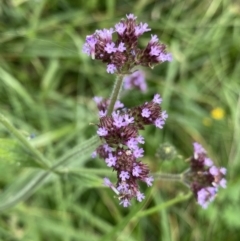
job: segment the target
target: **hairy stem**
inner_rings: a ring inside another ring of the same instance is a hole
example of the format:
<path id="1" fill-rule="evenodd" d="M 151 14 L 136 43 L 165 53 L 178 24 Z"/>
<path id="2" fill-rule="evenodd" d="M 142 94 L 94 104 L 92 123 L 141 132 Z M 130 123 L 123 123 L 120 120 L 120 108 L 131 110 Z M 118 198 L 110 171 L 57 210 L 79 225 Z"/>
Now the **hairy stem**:
<path id="1" fill-rule="evenodd" d="M 161 173 L 156 173 L 152 175 L 156 178 L 154 179 L 157 179 L 169 181 L 174 181 L 183 182 L 183 174 L 177 174 Z"/>
<path id="2" fill-rule="evenodd" d="M 114 109 L 114 106 L 119 97 L 120 93 L 122 88 L 123 80 L 124 75 L 120 75 L 122 74 L 118 75 L 117 75 L 115 83 L 111 94 L 109 107 L 108 108 L 107 115 L 111 115 Z"/>

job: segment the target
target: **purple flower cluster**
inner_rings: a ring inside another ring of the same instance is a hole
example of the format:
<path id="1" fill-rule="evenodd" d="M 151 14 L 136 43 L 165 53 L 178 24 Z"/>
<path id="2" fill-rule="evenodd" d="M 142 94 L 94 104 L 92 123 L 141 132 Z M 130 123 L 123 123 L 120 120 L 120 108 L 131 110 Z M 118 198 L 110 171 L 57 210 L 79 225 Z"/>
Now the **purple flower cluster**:
<path id="1" fill-rule="evenodd" d="M 123 82 L 124 80 L 124 89 L 130 90 L 131 89 L 136 89 L 142 91 L 140 92 L 145 92 L 147 89 L 147 84 L 146 84 L 144 72 L 140 70 L 137 70 L 131 74 L 124 77 Z"/>
<path id="2" fill-rule="evenodd" d="M 207 208 L 208 204 L 213 201 L 218 191 L 219 187 L 226 188 L 226 181 L 225 176 L 227 171 L 226 168 L 221 167 L 219 168 L 214 165 L 211 159 L 207 157 L 205 149 L 198 143 L 193 143 L 194 149 L 194 155 L 191 159 L 190 164 L 190 169 L 184 174 L 185 181 L 190 187 L 194 194 L 197 201 L 203 208 Z"/>
<path id="3" fill-rule="evenodd" d="M 151 39 L 143 50 L 138 47 L 138 39 L 142 34 L 151 30 L 146 23 L 136 23 L 136 17 L 132 14 L 128 14 L 130 15 L 126 15 L 127 19 L 123 20 L 116 24 L 114 28 L 107 29 L 97 30 L 93 34 L 86 37 L 86 41 L 82 48 L 83 52 L 95 59 L 101 60 L 102 62 L 107 63 L 107 72 L 112 74 L 115 73 L 127 74 L 130 73 L 134 66 L 140 65 L 145 66 L 153 67 L 157 64 L 167 61 L 172 61 L 172 55 L 166 52 L 166 47 L 164 44 L 160 43 L 158 37 L 155 35 L 151 35 Z M 117 33 L 117 37 L 115 41 L 113 39 L 113 33 Z"/>
<path id="4" fill-rule="evenodd" d="M 144 149 L 138 145 L 144 144 L 144 138 L 138 134 L 138 131 L 144 129 L 144 125 L 154 125 L 159 128 L 163 128 L 165 121 L 168 116 L 165 111 L 161 110 L 160 104 L 162 100 L 158 94 L 156 94 L 152 101 L 144 103 L 145 104 L 129 109 L 120 109 L 113 112 L 111 116 L 102 115 L 98 127 L 97 133 L 104 143 L 98 147 L 92 156 L 98 155 L 105 160 L 107 166 L 113 168 L 113 170 L 117 172 L 117 183 L 115 187 L 109 180 L 105 178 L 105 185 L 110 186 L 118 196 L 121 204 L 125 207 L 130 206 L 130 200 L 135 197 L 140 202 L 144 199 L 144 195 L 139 190 L 138 181 L 145 182 L 148 186 L 152 186 L 153 177 L 149 176 L 149 167 L 138 159 L 144 156 Z M 107 104 L 105 100 L 101 99 L 98 103 L 99 110 L 102 113 L 106 113 Z"/>

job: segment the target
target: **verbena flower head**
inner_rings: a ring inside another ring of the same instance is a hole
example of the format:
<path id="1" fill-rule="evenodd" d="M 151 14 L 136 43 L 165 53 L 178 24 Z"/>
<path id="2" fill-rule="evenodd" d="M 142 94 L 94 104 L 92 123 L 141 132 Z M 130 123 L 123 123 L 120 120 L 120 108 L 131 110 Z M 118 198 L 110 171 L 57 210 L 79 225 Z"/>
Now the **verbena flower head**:
<path id="1" fill-rule="evenodd" d="M 138 70 L 129 75 L 125 76 L 123 82 L 124 80 L 124 86 L 123 84 L 124 89 L 130 90 L 131 89 L 136 89 L 141 91 L 142 92 L 146 92 L 147 88 L 147 84 L 146 84 L 144 72 L 140 70 Z"/>
<path id="2" fill-rule="evenodd" d="M 213 201 L 220 187 L 226 188 L 226 181 L 225 176 L 227 171 L 226 168 L 220 167 L 216 167 L 211 159 L 207 157 L 207 153 L 203 147 L 198 143 L 193 143 L 194 149 L 194 154 L 190 161 L 190 169 L 185 173 L 184 178 L 186 184 L 190 186 L 191 190 L 192 190 L 197 201 L 203 208 L 207 208 L 209 204 Z"/>
<path id="3" fill-rule="evenodd" d="M 148 186 L 152 186 L 153 178 L 149 174 L 149 167 L 140 160 L 144 154 L 144 150 L 140 145 L 144 143 L 144 138 L 139 135 L 138 131 L 144 129 L 144 125 L 154 125 L 159 128 L 162 128 L 167 117 L 166 113 L 162 111 L 160 106 L 161 100 L 160 95 L 156 94 L 153 99 L 153 100 L 142 105 L 130 109 L 122 108 L 112 113 L 112 116 L 102 116 L 98 125 L 97 133 L 104 143 L 99 146 L 93 156 L 96 156 L 96 153 L 105 160 L 107 166 L 110 167 L 117 172 L 117 183 L 115 187 L 109 180 L 105 179 L 105 184 L 113 189 L 118 196 L 121 204 L 125 207 L 130 206 L 130 200 L 135 197 L 138 201 L 142 201 L 144 199 L 144 195 L 139 191 L 138 181 L 145 182 Z M 98 108 L 104 112 L 107 108 L 107 101 L 103 99 L 98 98 Z"/>
<path id="4" fill-rule="evenodd" d="M 86 37 L 86 41 L 82 48 L 83 52 L 90 56 L 94 59 L 98 59 L 107 64 L 107 72 L 112 74 L 115 73 L 128 74 L 137 65 L 153 67 L 156 65 L 166 61 L 171 61 L 172 57 L 170 53 L 167 53 L 165 44 L 160 43 L 157 35 L 152 35 L 150 40 L 145 48 L 141 49 L 138 46 L 138 40 L 140 36 L 146 32 L 151 31 L 147 23 L 137 23 L 136 18 L 133 14 L 126 15 L 127 18 L 122 20 L 113 27 L 115 28 L 96 30 L 93 34 Z M 117 35 L 113 39 L 113 34 Z"/>

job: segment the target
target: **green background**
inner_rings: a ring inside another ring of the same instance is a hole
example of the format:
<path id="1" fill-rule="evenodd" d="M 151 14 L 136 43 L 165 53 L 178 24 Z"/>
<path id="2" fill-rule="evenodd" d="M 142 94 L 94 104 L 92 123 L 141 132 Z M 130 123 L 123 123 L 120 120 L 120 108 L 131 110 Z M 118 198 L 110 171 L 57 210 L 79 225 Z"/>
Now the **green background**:
<path id="1" fill-rule="evenodd" d="M 240 6 L 238 1 L 176 0 L 102 1 L 92 0 L 84 1 L 50 0 L 14 0 L 0 2 L 0 111 L 18 131 L 37 150 L 37 154 L 26 146 L 16 134 L 10 133 L 4 125 L 0 124 L 0 240 L 59 241 L 86 240 L 167 241 L 240 240 L 240 188 L 239 172 L 240 168 L 240 49 L 239 45 L 240 33 Z M 148 163 L 152 172 L 180 173 L 189 166 L 184 160 L 192 155 L 192 142 L 197 141 L 202 144 L 216 164 L 227 168 L 228 188 L 220 190 L 216 200 L 204 211 L 192 197 L 188 198 L 188 189 L 179 183 L 156 180 L 152 188 L 141 187 L 147 197 L 143 203 L 132 202 L 132 207 L 126 208 L 120 206 L 112 191 L 102 185 L 102 177 L 107 176 L 114 182 L 116 178 L 114 173 L 106 166 L 103 160 L 90 158 L 89 142 L 80 150 L 79 145 L 95 134 L 97 128 L 89 123 L 98 123 L 97 110 L 92 98 L 96 96 L 110 97 L 114 76 L 107 74 L 105 64 L 91 59 L 81 51 L 86 35 L 90 35 L 97 29 L 112 27 L 129 13 L 134 13 L 140 22 L 147 22 L 152 30 L 141 37 L 140 44 L 143 48 L 150 39 L 150 34 L 156 34 L 174 56 L 174 61 L 157 66 L 153 70 L 144 68 L 149 90 L 144 94 L 135 90 L 124 92 L 121 100 L 128 108 L 151 100 L 155 93 L 160 93 L 163 98 L 162 108 L 168 111 L 169 117 L 163 131 L 149 126 L 141 133 L 146 140 L 144 162 Z M 168 143 L 176 148 L 178 155 L 171 161 L 161 161 L 155 154 L 159 144 Z M 63 165 L 45 178 L 45 172 L 36 165 L 36 156 L 50 164 L 62 161 Z M 225 114 L 220 120 L 214 119 L 210 112 L 217 107 L 221 108 Z M 148 213 L 143 210 L 154 210 Z"/>

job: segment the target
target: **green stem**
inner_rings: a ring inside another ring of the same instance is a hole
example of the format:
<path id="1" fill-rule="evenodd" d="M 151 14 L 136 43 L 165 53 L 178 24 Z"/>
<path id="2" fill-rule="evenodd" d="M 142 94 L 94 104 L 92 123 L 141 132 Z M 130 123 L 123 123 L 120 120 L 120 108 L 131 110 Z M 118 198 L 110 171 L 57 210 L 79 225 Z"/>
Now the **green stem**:
<path id="1" fill-rule="evenodd" d="M 190 192 L 186 194 L 185 195 L 181 194 L 177 196 L 177 197 L 173 199 L 168 201 L 169 202 L 165 202 L 153 207 L 143 211 L 140 211 L 140 212 L 136 214 L 136 218 L 143 217 L 147 216 L 160 211 L 177 203 L 184 201 L 188 199 L 192 196 L 192 193 Z"/>
<path id="2" fill-rule="evenodd" d="M 109 107 L 108 108 L 107 114 L 108 116 L 111 115 L 114 109 L 114 106 L 119 97 L 122 87 L 123 79 L 124 75 L 120 74 L 121 75 L 117 75 L 115 83 L 111 94 Z"/>
<path id="3" fill-rule="evenodd" d="M 184 178 L 183 174 L 177 174 L 161 173 L 156 173 L 152 175 L 155 177 L 153 178 L 157 179 L 169 181 L 176 181 L 183 182 Z"/>
<path id="4" fill-rule="evenodd" d="M 24 147 L 36 157 L 35 161 L 38 165 L 44 169 L 48 169 L 49 167 L 48 161 L 41 155 L 41 153 L 36 150 L 31 144 L 16 128 L 1 114 L 0 115 L 0 123 L 2 123 L 10 133 L 12 133 L 21 143 Z"/>

